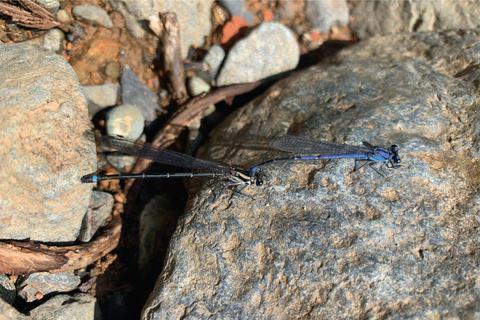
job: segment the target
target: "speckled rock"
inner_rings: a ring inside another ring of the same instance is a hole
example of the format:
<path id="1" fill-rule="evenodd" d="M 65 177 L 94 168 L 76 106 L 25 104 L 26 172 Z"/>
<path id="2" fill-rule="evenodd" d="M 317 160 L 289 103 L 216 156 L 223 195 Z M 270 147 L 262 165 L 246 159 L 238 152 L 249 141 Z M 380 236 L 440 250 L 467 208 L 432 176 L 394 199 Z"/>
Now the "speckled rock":
<path id="1" fill-rule="evenodd" d="M 410 31 L 436 31 L 454 29 L 467 29 L 478 28 L 480 25 L 480 20 L 477 18 L 480 14 L 480 3 L 476 1 L 462 0 L 453 1 L 447 0 L 425 1 L 381 0 L 377 1 L 361 0 L 356 2 L 350 14 L 352 18 L 350 23 L 350 27 L 353 33 L 357 35 L 360 39 L 365 39 L 371 36 L 378 35 L 384 35 L 390 33 Z"/>
<path id="2" fill-rule="evenodd" d="M 51 50 L 57 53 L 61 53 L 63 50 L 63 41 L 65 38 L 65 34 L 59 29 L 54 28 L 54 29 L 49 30 L 44 34 L 40 37 L 29 40 L 28 43 L 38 45 L 46 49 Z"/>
<path id="3" fill-rule="evenodd" d="M 97 230 L 104 225 L 107 218 L 111 214 L 114 202 L 113 196 L 109 193 L 96 191 L 93 191 L 90 205 L 85 215 L 79 235 L 78 240 L 83 242 L 87 242 L 91 240 Z"/>
<path id="4" fill-rule="evenodd" d="M 225 57 L 225 52 L 223 48 L 219 45 L 213 45 L 208 52 L 205 57 L 203 61 L 205 63 L 209 66 L 209 69 L 204 71 L 198 71 L 195 75 L 201 78 L 206 82 L 210 84 L 216 77 Z"/>
<path id="5" fill-rule="evenodd" d="M 9 276 L 8 276 L 4 274 L 0 274 L 0 299 L 1 299 L 10 304 L 13 304 L 15 300 L 16 294 L 16 290 L 14 282 L 11 282 Z"/>
<path id="6" fill-rule="evenodd" d="M 73 272 L 69 272 L 52 274 L 47 272 L 41 272 L 37 273 L 34 273 L 27 276 L 19 283 L 19 295 L 28 302 L 36 301 L 38 293 L 43 296 L 50 293 L 59 292 L 66 292 L 74 290 L 79 285 L 81 281 Z"/>
<path id="7" fill-rule="evenodd" d="M 275 157 L 289 155 L 282 152 L 248 148 L 266 146 L 271 138 L 288 134 L 355 145 L 366 141 L 379 146 L 399 145 L 403 167 L 387 170 L 391 176 L 387 181 L 369 168 L 353 172 L 353 160 L 343 160 L 279 163 L 263 168 L 264 187 L 247 186 L 241 190 L 229 190 L 223 181 L 207 181 L 192 192 L 187 212 L 179 221 L 170 245 L 163 271 L 143 311 L 143 319 L 255 319 L 413 319 L 440 318 L 471 319 L 478 316 L 480 297 L 478 286 L 480 187 L 479 167 L 480 95 L 477 88 L 479 73 L 476 67 L 480 62 L 480 30 L 454 32 L 405 34 L 376 37 L 345 49 L 331 60 L 297 73 L 275 84 L 260 98 L 234 113 L 214 131 L 202 157 L 244 167 Z"/>
<path id="8" fill-rule="evenodd" d="M 71 296 L 65 294 L 54 296 L 44 303 L 30 311 L 29 314 L 33 320 L 37 320 L 54 319 L 58 320 L 62 319 L 79 320 L 89 320 L 96 319 L 95 314 L 95 298 L 88 294 L 80 293 Z"/>
<path id="9" fill-rule="evenodd" d="M 104 108 L 116 105 L 120 94 L 120 85 L 111 83 L 110 84 L 83 86 L 83 89 L 88 102 L 89 114 L 93 116 L 95 113 Z"/>
<path id="10" fill-rule="evenodd" d="M 223 86 L 232 84 L 254 82 L 284 72 L 294 69 L 297 65 L 299 60 L 299 46 L 292 32 L 285 26 L 276 22 L 269 22 L 261 24 L 252 31 L 247 37 L 238 41 L 229 52 L 223 66 L 220 71 L 217 78 L 217 86 Z"/>
<path id="11" fill-rule="evenodd" d="M 321 33 L 327 32 L 334 26 L 344 26 L 348 24 L 349 20 L 349 13 L 347 4 L 346 0 L 318 0 L 314 1 L 306 1 L 305 13 L 314 30 L 316 30 Z"/>
<path id="12" fill-rule="evenodd" d="M 92 25 L 96 25 L 101 26 L 105 28 L 111 29 L 113 27 L 113 23 L 105 10 L 96 6 L 90 5 L 79 5 L 72 8 L 72 12 L 76 17 L 80 18 L 85 22 Z"/>
<path id="13" fill-rule="evenodd" d="M 15 308 L 6 302 L 2 299 L 0 299 L 0 313 L 5 320 L 30 320 L 33 318 L 24 315 L 16 310 Z"/>
<path id="14" fill-rule="evenodd" d="M 0 239 L 28 239 L 49 242 L 62 242 L 73 241 L 77 238 L 83 217 L 87 209 L 91 191 L 91 186 L 80 183 L 80 176 L 95 171 L 96 167 L 95 143 L 89 127 L 86 102 L 80 85 L 74 71 L 64 58 L 50 51 L 28 44 L 5 44 L 0 46 L 0 135 L 0 157 L 2 161 L 0 168 Z"/>

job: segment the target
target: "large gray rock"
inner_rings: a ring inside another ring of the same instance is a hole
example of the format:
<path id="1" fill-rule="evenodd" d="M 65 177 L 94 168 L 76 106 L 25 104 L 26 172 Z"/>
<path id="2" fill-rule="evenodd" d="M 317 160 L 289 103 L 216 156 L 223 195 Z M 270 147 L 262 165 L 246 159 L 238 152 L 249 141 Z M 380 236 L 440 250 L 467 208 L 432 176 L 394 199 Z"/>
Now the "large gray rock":
<path id="1" fill-rule="evenodd" d="M 276 164 L 264 168 L 265 185 L 261 187 L 249 186 L 240 191 L 226 189 L 224 181 L 209 181 L 193 195 L 186 213 L 179 221 L 171 242 L 163 271 L 143 311 L 143 319 L 240 319 L 288 319 L 439 318 L 446 317 L 464 319 L 477 317 L 480 304 L 478 285 L 479 237 L 479 144 L 480 122 L 478 84 L 480 74 L 476 66 L 480 63 L 480 31 L 407 34 L 373 38 L 344 50 L 332 60 L 298 73 L 272 86 L 262 98 L 252 102 L 231 116 L 213 133 L 203 157 L 245 167 L 285 153 L 257 150 L 270 139 L 287 134 L 356 145 L 364 141 L 383 146 L 399 144 L 404 167 L 389 171 L 390 179 L 386 180 L 369 168 L 353 172 L 353 160 L 312 161 Z"/>
<path id="2" fill-rule="evenodd" d="M 50 242 L 60 242 L 73 241 L 77 238 L 83 217 L 87 209 L 91 192 L 91 186 L 80 183 L 80 176 L 96 170 L 95 144 L 89 127 L 86 101 L 74 71 L 64 58 L 50 51 L 28 44 L 2 44 L 0 48 L 0 135 L 0 233 L 0 239 L 27 239 Z"/>
<path id="3" fill-rule="evenodd" d="M 408 1 L 400 0 L 378 0 L 374 1 L 366 0 L 355 1 L 355 4 L 350 14 L 352 18 L 350 24 L 352 32 L 362 39 L 375 35 L 384 35 L 390 33 L 410 31 L 436 31 L 454 29 L 463 29 L 478 28 L 480 24 L 478 17 L 480 14 L 480 2 L 467 0 L 438 0 L 434 1 L 424 0 L 412 0 Z"/>

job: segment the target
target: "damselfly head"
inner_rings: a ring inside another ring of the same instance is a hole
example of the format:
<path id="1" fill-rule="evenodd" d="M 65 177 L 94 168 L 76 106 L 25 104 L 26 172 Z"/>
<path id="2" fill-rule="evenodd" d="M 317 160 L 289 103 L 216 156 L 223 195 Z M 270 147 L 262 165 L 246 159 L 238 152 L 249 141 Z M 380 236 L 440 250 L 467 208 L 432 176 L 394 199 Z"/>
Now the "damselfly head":
<path id="1" fill-rule="evenodd" d="M 392 157 L 391 158 L 393 162 L 397 164 L 401 162 L 401 159 L 399 155 L 398 156 L 399 147 L 397 145 L 394 145 L 390 146 L 389 151 L 392 153 Z"/>
<path id="2" fill-rule="evenodd" d="M 261 176 L 260 175 L 259 173 L 258 175 L 257 175 L 251 179 L 253 180 L 253 181 L 256 186 L 262 186 L 263 184 L 263 180 Z"/>

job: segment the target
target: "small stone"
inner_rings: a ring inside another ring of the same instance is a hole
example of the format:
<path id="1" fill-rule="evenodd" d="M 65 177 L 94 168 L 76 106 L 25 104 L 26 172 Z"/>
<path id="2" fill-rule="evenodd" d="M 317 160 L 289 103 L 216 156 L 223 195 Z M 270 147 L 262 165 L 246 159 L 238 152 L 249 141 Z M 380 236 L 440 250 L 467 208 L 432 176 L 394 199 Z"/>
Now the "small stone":
<path id="1" fill-rule="evenodd" d="M 145 120 L 140 110 L 132 105 L 125 104 L 113 108 L 112 110 L 108 112 L 106 123 L 106 131 L 108 135 L 120 135 L 132 139 L 138 139 L 143 132 Z"/>
<path id="2" fill-rule="evenodd" d="M 254 82 L 284 72 L 294 69 L 298 65 L 300 51 L 299 46 L 292 32 L 285 26 L 276 22 L 269 22 L 261 24 L 256 28 L 246 37 L 238 41 L 231 49 L 217 78 L 217 86 L 223 86 L 233 84 Z"/>
<path id="3" fill-rule="evenodd" d="M 64 23 L 68 23 L 72 21 L 73 19 L 73 18 L 70 14 L 70 13 L 65 10 L 61 9 L 60 9 L 57 14 L 56 16 L 58 21 Z"/>
<path id="4" fill-rule="evenodd" d="M 347 4 L 345 0 L 317 0 L 315 1 L 306 1 L 305 13 L 307 17 L 312 24 L 314 29 L 321 33 L 328 32 L 332 26 L 343 26 L 349 23 L 349 13 Z"/>
<path id="5" fill-rule="evenodd" d="M 36 296 L 39 292 L 44 295 L 55 292 L 67 292 L 73 290 L 80 284 L 81 280 L 72 272 L 58 273 L 54 274 L 46 272 L 32 273 L 26 277 L 20 282 L 19 287 L 21 288 L 18 295 L 28 302 L 36 301 Z"/>
<path id="6" fill-rule="evenodd" d="M 65 39 L 65 35 L 60 29 L 55 28 L 50 30 L 49 30 L 43 35 L 41 37 L 32 39 L 26 42 L 36 45 L 38 45 L 46 49 L 59 53 L 63 50 L 63 40 Z"/>
<path id="7" fill-rule="evenodd" d="M 122 89 L 122 103 L 132 105 L 141 110 L 142 114 L 146 121 L 150 122 L 156 119 L 157 117 L 156 111 L 161 109 L 158 103 L 158 96 L 144 84 L 139 80 L 137 76 L 128 66 L 124 66 L 120 81 Z"/>
<path id="8" fill-rule="evenodd" d="M 59 1 L 55 0 L 37 0 L 37 2 L 43 5 L 46 9 L 55 14 L 58 10 L 60 6 L 60 5 Z"/>
<path id="9" fill-rule="evenodd" d="M 80 18 L 85 22 L 92 25 L 98 25 L 110 29 L 114 26 L 111 20 L 106 11 L 98 7 L 91 5 L 80 5 L 73 8 L 72 13 L 76 16 Z"/>
<path id="10" fill-rule="evenodd" d="M 95 113 L 104 108 L 116 105 L 120 94 L 120 86 L 116 84 L 105 84 L 101 85 L 83 86 L 83 89 L 88 102 L 89 114 L 93 116 Z"/>
<path id="11" fill-rule="evenodd" d="M 245 7 L 245 1 L 243 0 L 220 0 L 219 3 L 229 12 L 231 16 L 237 16 L 242 17 L 244 21 L 245 21 L 249 24 L 247 25 L 252 25 L 254 18 L 253 14 Z"/>
<path id="12" fill-rule="evenodd" d="M 106 155 L 106 159 L 115 169 L 116 170 L 120 172 L 125 173 L 129 172 L 129 171 L 135 163 L 137 157 L 114 152 L 115 153 L 110 153 Z"/>
<path id="13" fill-rule="evenodd" d="M 201 78 L 206 82 L 211 84 L 216 77 L 220 68 L 225 57 L 225 52 L 223 48 L 219 45 L 213 45 L 208 52 L 205 57 L 203 61 L 209 66 L 209 69 L 205 71 L 199 71 L 196 75 Z"/>
<path id="14" fill-rule="evenodd" d="M 82 225 L 78 239 L 79 241 L 86 242 L 90 241 L 93 236 L 98 229 L 103 226 L 107 218 L 110 214 L 112 210 L 114 201 L 113 197 L 110 193 L 94 191 L 92 193 L 91 203 L 83 220 Z"/>
<path id="15" fill-rule="evenodd" d="M 84 35 L 85 33 L 84 28 L 78 23 L 76 21 L 73 25 L 72 30 L 70 30 L 67 34 L 67 39 L 69 42 L 73 42 L 75 41 Z"/>
<path id="16" fill-rule="evenodd" d="M 4 274 L 0 274 L 0 300 L 2 299 L 8 303 L 13 304 L 15 300 L 16 295 L 16 291 L 15 284 L 11 282 L 9 277 L 8 276 Z"/>
<path id="17" fill-rule="evenodd" d="M 202 78 L 194 76 L 196 77 L 189 78 L 188 81 L 188 89 L 189 91 L 192 96 L 197 96 L 201 94 L 210 90 L 210 87 Z"/>
<path id="18" fill-rule="evenodd" d="M 120 78 L 121 74 L 121 64 L 117 61 L 112 61 L 108 63 L 107 64 L 105 68 L 105 75 L 108 76 L 108 77 L 116 80 Z"/>
<path id="19" fill-rule="evenodd" d="M 122 14 L 125 20 L 125 25 L 127 29 L 134 37 L 139 38 L 143 38 L 145 35 L 145 31 L 142 26 L 137 20 L 148 20 L 145 18 L 137 17 L 129 11 L 129 7 L 139 5 L 139 3 L 145 3 L 145 0 L 139 0 L 137 1 L 127 1 L 129 2 L 113 1 L 109 2 L 113 9 L 114 10 Z M 151 8 L 144 10 L 151 13 L 154 12 L 159 12 Z M 151 6 L 152 2 L 148 0 L 146 0 Z"/>

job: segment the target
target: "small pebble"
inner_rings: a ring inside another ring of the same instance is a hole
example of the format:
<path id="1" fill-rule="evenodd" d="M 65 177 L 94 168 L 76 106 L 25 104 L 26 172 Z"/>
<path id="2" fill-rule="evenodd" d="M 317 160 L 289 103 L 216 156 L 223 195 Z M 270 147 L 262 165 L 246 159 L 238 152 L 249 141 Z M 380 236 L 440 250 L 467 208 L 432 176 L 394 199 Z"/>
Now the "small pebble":
<path id="1" fill-rule="evenodd" d="M 248 25 L 252 25 L 254 18 L 253 14 L 248 10 L 245 6 L 244 0 L 220 0 L 219 3 L 233 16 L 238 16 L 243 18 L 248 24 Z"/>
<path id="2" fill-rule="evenodd" d="M 74 42 L 85 34 L 84 28 L 79 24 L 76 21 L 73 25 L 72 30 L 70 30 L 67 34 L 67 40 L 70 42 Z"/>
<path id="3" fill-rule="evenodd" d="M 35 1 L 41 4 L 48 10 L 54 14 L 55 14 L 58 12 L 60 5 L 59 1 L 57 0 L 37 0 Z"/>
<path id="4" fill-rule="evenodd" d="M 205 57 L 203 61 L 209 66 L 209 69 L 205 71 L 199 71 L 196 75 L 201 78 L 206 82 L 211 84 L 214 79 L 215 79 L 223 61 L 225 57 L 225 52 L 223 48 L 219 45 L 213 45 L 208 52 Z"/>
<path id="5" fill-rule="evenodd" d="M 142 114 L 146 121 L 151 122 L 157 118 L 156 112 L 161 109 L 158 103 L 158 96 L 144 84 L 139 80 L 137 76 L 128 66 L 124 66 L 120 80 L 122 91 L 122 103 L 132 105 L 141 110 Z"/>
<path id="6" fill-rule="evenodd" d="M 125 104 L 115 107 L 110 111 L 108 113 L 106 121 L 106 131 L 108 135 L 120 135 L 132 139 L 137 139 L 143 134 L 144 124 L 145 120 L 140 110 L 132 105 Z"/>
<path id="7" fill-rule="evenodd" d="M 65 10 L 61 9 L 60 9 L 57 14 L 56 16 L 58 21 L 63 23 L 67 23 L 71 22 L 73 18 L 70 14 L 70 13 Z"/>
<path id="8" fill-rule="evenodd" d="M 72 13 L 76 16 L 80 18 L 85 22 L 92 25 L 96 25 L 104 27 L 110 29 L 114 26 L 111 20 L 106 11 L 98 7 L 91 5 L 80 5 L 73 8 Z"/>
<path id="9" fill-rule="evenodd" d="M 62 52 L 63 48 L 63 41 L 65 38 L 65 34 L 60 30 L 56 28 L 48 30 L 42 37 L 32 39 L 27 41 L 28 42 L 35 45 L 38 45 L 46 49 L 51 50 L 57 53 Z"/>
<path id="10" fill-rule="evenodd" d="M 119 79 L 121 75 L 121 64 L 117 61 L 112 61 L 108 63 L 107 64 L 105 68 L 105 75 L 113 79 Z"/>
<path id="11" fill-rule="evenodd" d="M 120 94 L 120 86 L 116 84 L 104 84 L 102 85 L 83 86 L 83 90 L 87 99 L 88 103 L 89 114 L 93 116 L 100 110 L 107 107 L 114 106 L 117 104 L 117 101 Z"/>
<path id="12" fill-rule="evenodd" d="M 197 96 L 201 94 L 210 90 L 210 87 L 202 78 L 194 76 L 196 77 L 189 78 L 187 83 L 189 92 L 193 96 Z"/>
<path id="13" fill-rule="evenodd" d="M 112 210 L 114 201 L 113 196 L 109 193 L 96 191 L 92 191 L 91 204 L 88 209 L 84 217 L 77 241 L 86 242 L 90 241 L 98 229 L 104 225 L 106 220 L 110 214 Z"/>
<path id="14" fill-rule="evenodd" d="M 116 171 L 123 173 L 127 173 L 132 167 L 137 159 L 136 157 L 119 153 L 113 152 L 115 153 L 110 153 L 106 155 L 106 159 L 111 166 L 115 168 Z"/>

